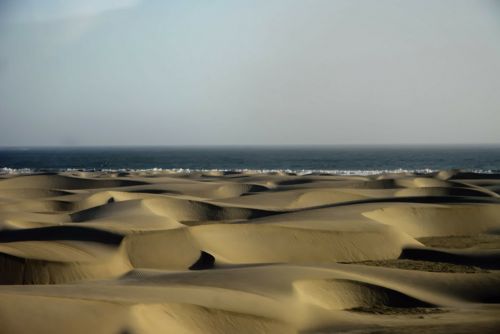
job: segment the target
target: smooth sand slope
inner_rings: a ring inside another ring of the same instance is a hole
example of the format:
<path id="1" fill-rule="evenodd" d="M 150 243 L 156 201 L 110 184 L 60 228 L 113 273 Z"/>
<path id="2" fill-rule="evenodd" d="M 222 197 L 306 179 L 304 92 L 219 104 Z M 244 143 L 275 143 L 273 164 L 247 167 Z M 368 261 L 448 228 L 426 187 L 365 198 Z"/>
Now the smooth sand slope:
<path id="1" fill-rule="evenodd" d="M 372 176 L 354 176 L 239 173 L 93 173 L 73 172 L 67 174 L 0 175 L 0 333 L 400 333 L 500 333 L 500 176 L 445 171 L 431 175 L 400 174 Z"/>

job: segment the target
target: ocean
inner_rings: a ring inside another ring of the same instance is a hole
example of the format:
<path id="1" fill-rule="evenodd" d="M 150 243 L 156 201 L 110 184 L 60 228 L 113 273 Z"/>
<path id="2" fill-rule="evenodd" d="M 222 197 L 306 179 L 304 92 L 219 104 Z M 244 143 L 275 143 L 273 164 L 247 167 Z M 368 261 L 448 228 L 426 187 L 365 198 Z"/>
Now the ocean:
<path id="1" fill-rule="evenodd" d="M 435 146 L 421 147 L 411 146 L 371 147 L 351 146 L 337 147 L 315 146 L 304 147 L 102 147 L 0 148 L 0 173 L 49 172 L 71 170 L 101 171 L 116 170 L 120 171 L 147 170 L 178 170 L 185 171 L 208 170 L 226 170 L 287 171 L 305 174 L 315 172 L 342 174 L 375 174 L 387 172 L 410 172 L 429 173 L 437 170 L 450 169 L 459 169 L 472 172 L 491 173 L 500 173 L 500 146 Z"/>

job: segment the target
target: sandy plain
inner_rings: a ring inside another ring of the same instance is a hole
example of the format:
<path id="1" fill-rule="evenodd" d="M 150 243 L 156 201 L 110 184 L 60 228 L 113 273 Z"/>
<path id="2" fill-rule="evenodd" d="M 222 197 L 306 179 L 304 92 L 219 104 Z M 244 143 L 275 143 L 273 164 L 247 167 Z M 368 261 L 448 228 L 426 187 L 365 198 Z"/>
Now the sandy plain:
<path id="1" fill-rule="evenodd" d="M 390 333 L 500 333 L 500 175 L 447 171 L 426 175 L 402 174 L 360 176 L 278 173 L 228 172 L 120 172 L 76 172 L 0 176 L 0 333 Z"/>

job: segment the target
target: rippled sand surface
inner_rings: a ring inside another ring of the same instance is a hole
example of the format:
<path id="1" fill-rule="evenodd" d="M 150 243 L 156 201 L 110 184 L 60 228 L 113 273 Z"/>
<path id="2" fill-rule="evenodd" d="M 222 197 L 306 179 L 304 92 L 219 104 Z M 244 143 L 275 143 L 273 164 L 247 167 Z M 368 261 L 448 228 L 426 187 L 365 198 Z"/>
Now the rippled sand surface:
<path id="1" fill-rule="evenodd" d="M 299 175 L 280 173 L 223 172 L 191 173 L 155 172 L 117 173 L 66 172 L 57 174 L 1 175 L 0 182 L 0 333 L 338 333 L 498 333 L 500 329 L 500 175 L 442 172 L 429 175 L 395 174 L 365 176 Z"/>

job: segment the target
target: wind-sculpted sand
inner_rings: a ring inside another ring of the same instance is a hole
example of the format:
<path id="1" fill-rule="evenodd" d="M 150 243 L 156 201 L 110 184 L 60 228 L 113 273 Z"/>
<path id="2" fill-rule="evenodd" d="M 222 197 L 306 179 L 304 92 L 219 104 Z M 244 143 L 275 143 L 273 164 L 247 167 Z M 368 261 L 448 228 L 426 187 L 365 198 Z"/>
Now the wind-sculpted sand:
<path id="1" fill-rule="evenodd" d="M 0 183 L 0 333 L 398 333 L 500 333 L 500 176 L 447 171 L 429 175 L 400 174 L 372 176 L 298 175 L 289 173 L 213 172 L 172 173 L 166 172 L 101 173 L 71 172 L 55 174 L 1 175 Z"/>

